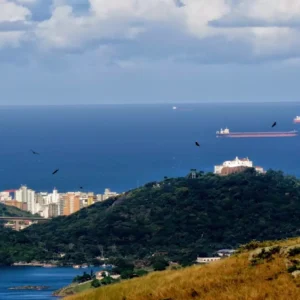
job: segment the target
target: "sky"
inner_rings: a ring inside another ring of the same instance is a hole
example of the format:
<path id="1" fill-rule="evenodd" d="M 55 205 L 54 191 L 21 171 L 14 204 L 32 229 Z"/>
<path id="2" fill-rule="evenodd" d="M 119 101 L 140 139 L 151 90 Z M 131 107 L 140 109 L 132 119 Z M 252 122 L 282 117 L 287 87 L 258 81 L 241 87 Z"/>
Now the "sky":
<path id="1" fill-rule="evenodd" d="M 300 0 L 111 0 L 0 0 L 0 105 L 98 104 L 137 103 L 244 102 L 296 101 L 300 99 L 298 78 L 300 77 Z"/>

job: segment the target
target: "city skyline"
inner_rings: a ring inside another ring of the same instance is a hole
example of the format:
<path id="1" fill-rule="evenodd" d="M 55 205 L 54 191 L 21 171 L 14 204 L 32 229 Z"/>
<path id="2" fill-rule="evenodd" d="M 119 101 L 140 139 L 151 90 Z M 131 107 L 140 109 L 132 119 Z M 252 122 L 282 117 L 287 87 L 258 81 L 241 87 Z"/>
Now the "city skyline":
<path id="1" fill-rule="evenodd" d="M 83 208 L 108 199 L 111 197 L 119 195 L 117 192 L 113 192 L 108 188 L 104 189 L 104 194 L 96 194 L 92 192 L 75 191 L 59 192 L 55 187 L 52 192 L 37 192 L 34 190 L 29 188 L 25 185 L 21 185 L 19 189 L 8 190 L 0 191 L 0 203 L 10 206 L 13 206 L 25 211 L 28 211 L 33 214 L 37 214 L 45 218 L 50 218 L 60 216 L 67 216 L 78 211 Z"/>
<path id="2" fill-rule="evenodd" d="M 117 0 L 3 0 L 0 4 L 0 74 L 2 95 L 0 105 L 36 105 L 164 103 L 239 102 L 298 102 L 297 78 L 300 74 L 299 65 L 300 60 L 299 39 L 300 6 L 297 0 L 286 1 L 256 0 L 251 1 L 221 0 L 206 1 L 202 0 L 125 0 L 121 2 Z"/>

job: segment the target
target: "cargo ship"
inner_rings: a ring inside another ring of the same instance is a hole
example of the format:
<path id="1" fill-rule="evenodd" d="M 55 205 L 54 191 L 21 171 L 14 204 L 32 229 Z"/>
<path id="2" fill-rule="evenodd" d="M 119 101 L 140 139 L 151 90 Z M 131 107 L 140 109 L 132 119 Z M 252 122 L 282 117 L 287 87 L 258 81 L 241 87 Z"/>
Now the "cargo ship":
<path id="1" fill-rule="evenodd" d="M 296 116 L 293 121 L 295 122 L 293 123 L 300 123 L 300 116 Z"/>
<path id="2" fill-rule="evenodd" d="M 295 130 L 291 131 L 273 132 L 230 132 L 228 128 L 224 129 L 220 129 L 222 130 L 216 132 L 216 137 L 235 138 L 246 138 L 267 137 L 293 137 L 298 135 L 298 132 Z"/>

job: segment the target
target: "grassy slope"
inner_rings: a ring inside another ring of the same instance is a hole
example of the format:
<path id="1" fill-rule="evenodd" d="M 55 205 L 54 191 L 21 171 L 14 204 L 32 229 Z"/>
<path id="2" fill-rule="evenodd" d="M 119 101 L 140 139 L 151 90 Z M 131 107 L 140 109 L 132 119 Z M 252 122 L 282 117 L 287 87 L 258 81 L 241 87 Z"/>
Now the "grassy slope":
<path id="1" fill-rule="evenodd" d="M 55 294 L 52 294 L 59 297 L 63 297 L 67 295 L 71 295 L 85 291 L 91 288 L 91 282 L 93 281 L 88 281 L 83 283 L 77 284 L 72 284 L 59 290 L 53 293 Z"/>
<path id="2" fill-rule="evenodd" d="M 249 259 L 250 255 L 249 250 L 242 250 L 240 254 L 205 266 L 195 266 L 175 271 L 155 272 L 144 277 L 130 280 L 117 284 L 101 288 L 65 298 L 65 299 L 70 300 L 161 300 L 165 299 L 172 300 L 187 300 L 192 299 L 215 300 L 232 300 L 241 299 L 245 300 L 250 299 L 261 300 L 259 299 L 293 300 L 300 299 L 300 279 L 295 279 L 287 270 L 287 261 L 293 259 L 300 258 L 300 254 L 290 258 L 286 253 L 276 253 L 272 255 L 273 259 L 269 261 L 265 259 L 258 264 L 253 266 Z M 275 242 L 266 242 L 258 244 L 257 247 L 273 246 L 280 245 L 282 251 L 286 247 L 298 244 L 300 250 L 300 238 Z"/>

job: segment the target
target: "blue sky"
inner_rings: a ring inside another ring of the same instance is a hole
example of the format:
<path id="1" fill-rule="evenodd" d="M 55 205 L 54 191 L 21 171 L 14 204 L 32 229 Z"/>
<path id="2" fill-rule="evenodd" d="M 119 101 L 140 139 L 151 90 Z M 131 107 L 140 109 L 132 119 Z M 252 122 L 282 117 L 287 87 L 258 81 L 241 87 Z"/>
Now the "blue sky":
<path id="1" fill-rule="evenodd" d="M 112 103 L 151 103 L 245 101 L 296 101 L 300 99 L 297 82 L 300 75 L 300 0 L 292 0 L 121 0 L 0 0 L 0 83 L 1 93 L 0 104 L 79 104 Z"/>

